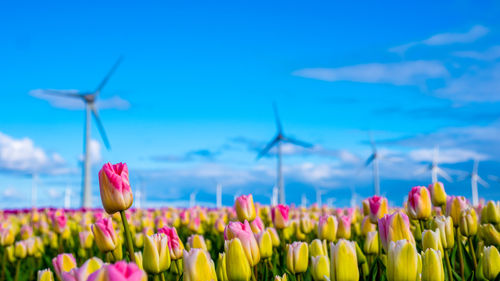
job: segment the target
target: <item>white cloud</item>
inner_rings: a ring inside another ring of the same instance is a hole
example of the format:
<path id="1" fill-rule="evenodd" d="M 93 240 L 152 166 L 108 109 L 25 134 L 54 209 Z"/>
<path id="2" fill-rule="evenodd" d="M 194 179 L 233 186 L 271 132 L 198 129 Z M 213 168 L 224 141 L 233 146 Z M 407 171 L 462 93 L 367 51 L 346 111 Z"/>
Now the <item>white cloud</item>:
<path id="1" fill-rule="evenodd" d="M 483 160 L 489 158 L 485 155 L 471 150 L 458 148 L 452 148 L 450 149 L 443 149 L 439 150 L 438 159 L 439 163 L 453 164 L 454 163 L 464 162 L 472 159 Z M 409 155 L 412 160 L 420 162 L 429 162 L 433 161 L 434 153 L 434 149 L 419 149 L 410 151 Z"/>
<path id="2" fill-rule="evenodd" d="M 73 110 L 84 110 L 84 103 L 82 99 L 78 98 L 68 97 L 46 94 L 44 89 L 37 89 L 30 91 L 30 95 L 37 98 L 45 100 L 50 103 L 53 107 L 66 109 Z M 130 103 L 126 100 L 116 95 L 109 98 L 98 98 L 94 105 L 99 109 L 112 109 L 125 110 L 130 107 Z M 73 94 L 77 94 L 78 90 L 70 89 L 72 90 L 63 90 L 64 92 Z"/>
<path id="3" fill-rule="evenodd" d="M 68 172 L 64 159 L 57 153 L 48 153 L 41 148 L 35 146 L 34 141 L 28 138 L 16 139 L 0 132 L 0 171 L 13 173 L 30 174 L 34 173 L 45 174 L 56 174 Z"/>
<path id="4" fill-rule="evenodd" d="M 424 82 L 428 79 L 446 77 L 449 75 L 447 70 L 440 61 L 429 61 L 419 60 L 415 61 L 392 63 L 376 63 L 364 64 L 334 68 L 308 68 L 295 71 L 293 75 L 309 78 L 327 81 L 348 81 L 370 83 L 387 83 L 397 85 L 418 85 Z"/>
<path id="5" fill-rule="evenodd" d="M 477 51 L 457 51 L 452 54 L 458 57 L 474 59 L 478 60 L 491 61 L 500 58 L 500 45 L 496 45 L 498 46 L 493 46 L 481 52 Z"/>
<path id="6" fill-rule="evenodd" d="M 390 48 L 389 51 L 394 53 L 403 54 L 409 49 L 417 45 L 438 46 L 442 45 L 446 45 L 458 43 L 469 43 L 473 42 L 486 35 L 489 31 L 489 29 L 481 25 L 474 25 L 469 31 L 461 33 L 442 33 L 434 35 L 424 40 L 409 43 Z"/>

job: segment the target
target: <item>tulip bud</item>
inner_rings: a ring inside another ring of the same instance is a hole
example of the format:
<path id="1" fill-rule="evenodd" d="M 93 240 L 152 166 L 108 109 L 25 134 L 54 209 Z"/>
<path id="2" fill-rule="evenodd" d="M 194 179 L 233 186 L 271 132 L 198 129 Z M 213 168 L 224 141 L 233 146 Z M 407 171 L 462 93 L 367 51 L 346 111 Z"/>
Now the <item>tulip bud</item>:
<path id="1" fill-rule="evenodd" d="M 142 248 L 144 245 L 144 234 L 141 232 L 137 233 L 135 233 L 134 238 L 134 243 L 135 247 L 140 248 Z"/>
<path id="2" fill-rule="evenodd" d="M 465 197 L 461 196 L 449 196 L 447 202 L 447 210 L 446 214 L 452 218 L 454 226 L 459 226 L 459 224 L 461 213 L 467 206 L 468 205 L 466 200 Z"/>
<path id="3" fill-rule="evenodd" d="M 324 240 L 314 239 L 309 246 L 309 250 L 311 258 L 312 257 L 317 256 L 321 256 L 328 255 L 326 240 Z"/>
<path id="4" fill-rule="evenodd" d="M 428 248 L 423 252 L 422 257 L 422 266 L 421 281 L 445 281 L 445 275 L 443 266 L 442 261 L 442 252 L 432 248 Z"/>
<path id="5" fill-rule="evenodd" d="M 201 249 L 193 248 L 188 252 L 184 250 L 183 257 L 184 255 L 183 263 L 184 272 L 183 270 L 184 277 L 184 281 L 208 281 L 217 280 L 214 264 L 207 251 Z"/>
<path id="6" fill-rule="evenodd" d="M 99 270 L 90 275 L 87 281 L 113 281 L 117 280 L 138 281 L 147 281 L 147 274 L 142 270 L 134 263 L 127 263 L 123 261 L 119 261 L 114 264 L 106 264 Z"/>
<path id="7" fill-rule="evenodd" d="M 340 280 L 351 281 L 359 280 L 358 261 L 357 263 L 356 248 L 354 242 L 349 241 L 344 239 L 340 239 L 335 245 L 332 241 L 330 244 L 330 272 L 332 280 Z"/>
<path id="8" fill-rule="evenodd" d="M 168 245 L 168 237 L 162 233 L 158 233 L 151 236 L 146 236 L 145 239 L 143 254 L 143 267 L 146 272 L 152 274 L 157 274 L 161 273 L 165 271 L 169 268 L 171 263 Z"/>
<path id="9" fill-rule="evenodd" d="M 252 194 L 248 194 L 250 195 L 244 195 L 240 196 L 236 199 L 234 209 L 235 209 L 237 213 L 238 219 L 242 222 L 246 220 L 250 222 L 254 220 L 256 216 L 256 213 Z"/>
<path id="10" fill-rule="evenodd" d="M 187 244 L 189 248 L 189 249 L 196 248 L 207 250 L 208 250 L 204 237 L 201 235 L 194 234 L 189 237 L 188 236 Z"/>
<path id="11" fill-rule="evenodd" d="M 363 216 L 369 216 L 370 212 L 370 204 L 368 198 L 362 201 L 362 204 Z"/>
<path id="12" fill-rule="evenodd" d="M 340 216 L 340 220 L 338 222 L 337 238 L 342 239 L 350 239 L 351 237 L 351 217 L 347 216 Z"/>
<path id="13" fill-rule="evenodd" d="M 390 242 L 387 260 L 387 270 L 386 272 L 388 281 L 398 281 L 400 280 L 417 281 L 419 273 L 418 271 L 419 265 L 419 259 L 417 251 L 414 245 L 406 240 L 400 240 L 396 242 L 392 241 Z"/>
<path id="14" fill-rule="evenodd" d="M 75 267 L 69 271 L 64 271 L 61 273 L 63 281 L 78 281 L 87 280 L 90 275 L 98 270 L 103 266 L 103 261 L 96 257 L 94 257 L 89 259 L 79 268 Z"/>
<path id="15" fill-rule="evenodd" d="M 475 236 L 478 230 L 478 219 L 476 213 L 476 211 L 472 208 L 468 208 L 464 210 L 463 210 L 461 214 L 459 226 L 461 234 L 466 237 Z"/>
<path id="16" fill-rule="evenodd" d="M 72 254 L 63 253 L 58 255 L 54 258 L 52 259 L 52 263 L 54 267 L 55 272 L 60 281 L 61 279 L 62 281 L 62 275 L 64 272 L 68 272 L 77 267 L 76 261 Z"/>
<path id="17" fill-rule="evenodd" d="M 251 268 L 246 257 L 242 244 L 238 238 L 233 239 L 225 242 L 226 262 L 226 269 L 228 280 L 237 280 L 246 281 L 250 280 L 251 274 Z"/>
<path id="18" fill-rule="evenodd" d="M 118 238 L 113 227 L 112 220 L 111 218 L 103 218 L 98 220 L 93 224 L 91 228 L 94 235 L 94 238 L 99 250 L 105 253 L 111 251 L 115 249 L 118 242 Z"/>
<path id="19" fill-rule="evenodd" d="M 126 163 L 120 163 L 113 165 L 110 163 L 105 163 L 99 173 L 99 182 L 102 205 L 108 214 L 112 214 L 119 211 L 127 210 L 133 204 L 133 196 L 130 185 L 129 180 L 128 168 Z"/>
<path id="20" fill-rule="evenodd" d="M 253 232 L 254 233 L 256 234 L 261 232 L 264 228 L 265 227 L 262 221 L 259 216 L 255 216 L 257 217 L 250 223 L 250 226 Z"/>
<path id="21" fill-rule="evenodd" d="M 247 220 L 243 223 L 239 222 L 230 222 L 226 228 L 225 235 L 225 240 L 230 240 L 234 238 L 239 238 L 251 267 L 255 266 L 260 260 L 260 254 L 258 245 L 248 222 Z"/>
<path id="22" fill-rule="evenodd" d="M 311 256 L 311 273 L 314 281 L 325 281 L 330 279 L 326 279 L 330 276 L 330 266 L 329 262 L 328 257 L 324 255 L 319 255 L 321 256 Z"/>
<path id="23" fill-rule="evenodd" d="M 430 218 L 432 210 L 431 200 L 429 192 L 426 187 L 422 186 L 416 186 L 411 189 L 408 195 L 407 211 L 410 217 L 413 219 L 421 220 Z"/>
<path id="24" fill-rule="evenodd" d="M 142 252 L 134 252 L 135 260 L 136 265 L 142 270 L 144 270 L 143 265 L 143 257 Z"/>
<path id="25" fill-rule="evenodd" d="M 266 230 L 270 233 L 272 241 L 273 247 L 278 247 L 280 244 L 280 239 L 278 234 L 275 228 L 271 227 L 266 228 Z"/>
<path id="26" fill-rule="evenodd" d="M 278 229 L 283 229 L 287 227 L 288 226 L 289 218 L 289 208 L 290 207 L 280 204 L 275 207 L 273 207 L 271 215 L 272 215 L 272 219 L 274 226 Z"/>
<path id="27" fill-rule="evenodd" d="M 41 270 L 38 271 L 37 276 L 37 281 L 54 281 L 54 277 L 52 272 L 48 267 L 47 269 Z"/>
<path id="28" fill-rule="evenodd" d="M 337 219 L 335 216 L 329 215 L 331 216 L 324 216 L 320 217 L 318 225 L 318 235 L 319 239 L 324 240 L 326 240 L 330 242 L 335 241 L 337 233 L 338 223 Z"/>
<path id="29" fill-rule="evenodd" d="M 287 273 L 283 274 L 283 276 L 278 276 L 280 275 L 275 276 L 274 281 L 288 281 L 288 278 L 286 274 Z"/>
<path id="30" fill-rule="evenodd" d="M 422 250 L 425 250 L 429 248 L 433 249 L 442 253 L 444 253 L 443 248 L 441 242 L 440 234 L 439 230 L 431 231 L 433 230 L 424 230 L 422 234 Z"/>
<path id="31" fill-rule="evenodd" d="M 428 188 L 430 192 L 432 201 L 433 206 L 442 206 L 446 204 L 446 200 L 447 196 L 445 191 L 444 186 L 441 182 L 436 182 L 434 183 L 429 185 Z"/>
<path id="32" fill-rule="evenodd" d="M 26 240 L 22 240 L 15 243 L 14 254 L 16 258 L 20 259 L 24 259 L 27 255 L 27 247 Z"/>
<path id="33" fill-rule="evenodd" d="M 365 254 L 372 255 L 378 254 L 379 248 L 380 247 L 379 243 L 378 232 L 376 231 L 370 231 L 366 237 L 364 244 L 364 250 Z"/>
<path id="34" fill-rule="evenodd" d="M 375 195 L 375 196 L 368 198 L 369 210 L 369 216 L 372 223 L 377 223 L 380 218 L 387 214 L 388 210 L 388 205 L 387 198 Z"/>
<path id="35" fill-rule="evenodd" d="M 163 233 L 168 236 L 168 247 L 169 245 L 171 259 L 176 260 L 182 258 L 183 254 L 184 246 L 181 240 L 180 240 L 175 227 L 165 227 L 160 229 L 157 231 Z"/>
<path id="36" fill-rule="evenodd" d="M 365 216 L 362 221 L 361 224 L 361 233 L 364 237 L 365 236 L 370 232 L 378 230 L 377 229 L 377 225 L 371 222 L 369 216 Z"/>
<path id="37" fill-rule="evenodd" d="M 1 246 L 5 247 L 13 244 L 15 240 L 15 236 L 14 229 L 11 227 L 2 228 L 0 225 L 0 246 Z"/>
<path id="38" fill-rule="evenodd" d="M 484 277 L 489 280 L 492 280 L 499 276 L 500 272 L 500 254 L 497 248 L 493 246 L 487 246 L 489 247 L 485 247 L 483 251 L 483 255 L 481 259 Z"/>
<path id="39" fill-rule="evenodd" d="M 268 258 L 272 256 L 273 249 L 272 240 L 270 233 L 267 231 L 263 231 L 255 235 L 255 237 L 257 241 L 258 247 L 259 245 L 259 250 L 261 258 Z"/>
<path id="40" fill-rule="evenodd" d="M 226 254 L 224 253 L 219 253 L 219 258 L 218 258 L 216 270 L 217 276 L 218 281 L 228 281 L 226 265 Z M 245 260 L 246 262 L 246 258 L 245 256 Z"/>
<path id="41" fill-rule="evenodd" d="M 80 247 L 84 249 L 88 249 L 92 248 L 93 244 L 93 236 L 92 232 L 88 231 L 82 231 L 80 232 L 79 233 L 79 237 Z"/>
<path id="42" fill-rule="evenodd" d="M 482 210 L 481 213 L 481 223 L 488 223 L 495 224 L 500 223 L 500 202 L 496 202 L 489 200 L 486 205 Z"/>
<path id="43" fill-rule="evenodd" d="M 482 224 L 480 227 L 480 238 L 483 239 L 486 245 L 500 246 L 500 234 L 492 224 Z"/>
<path id="44" fill-rule="evenodd" d="M 433 229 L 435 230 L 439 230 L 440 237 L 440 241 L 444 249 L 452 249 L 454 245 L 454 236 L 453 223 L 451 217 L 442 216 L 438 216 L 434 218 L 433 223 Z"/>
<path id="45" fill-rule="evenodd" d="M 415 240 L 412 234 L 410 229 L 410 225 L 408 217 L 403 212 L 399 211 L 389 215 L 385 215 L 383 218 L 379 219 L 378 226 L 379 224 L 379 233 L 381 240 L 382 246 L 387 253 L 389 244 L 392 241 L 397 241 L 403 239 L 407 240 L 415 246 Z"/>
<path id="46" fill-rule="evenodd" d="M 302 273 L 306 271 L 308 266 L 308 245 L 304 242 L 297 242 L 297 241 L 287 245 L 287 249 L 286 264 L 289 271 L 295 274 Z"/>

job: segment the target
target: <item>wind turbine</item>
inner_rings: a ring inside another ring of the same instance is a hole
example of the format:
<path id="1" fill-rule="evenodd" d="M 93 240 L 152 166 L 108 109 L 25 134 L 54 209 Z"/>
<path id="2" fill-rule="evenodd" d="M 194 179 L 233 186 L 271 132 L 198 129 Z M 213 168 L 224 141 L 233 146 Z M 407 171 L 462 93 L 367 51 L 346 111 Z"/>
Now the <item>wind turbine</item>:
<path id="1" fill-rule="evenodd" d="M 422 169 L 424 170 L 422 171 L 417 172 L 420 173 L 424 171 L 430 171 L 431 175 L 432 183 L 436 183 L 438 180 L 438 176 L 440 176 L 447 180 L 448 182 L 452 182 L 453 181 L 451 177 L 442 169 L 438 166 L 439 160 L 438 162 L 439 156 L 439 147 L 435 146 L 433 154 L 432 162 L 426 167 Z"/>
<path id="2" fill-rule="evenodd" d="M 472 198 L 472 202 L 473 206 L 477 206 L 479 202 L 478 197 L 478 183 L 485 187 L 489 187 L 489 184 L 480 177 L 478 173 L 478 168 L 479 160 L 475 159 L 473 164 L 473 168 L 472 173 L 468 176 L 471 178 Z"/>
<path id="3" fill-rule="evenodd" d="M 217 183 L 216 188 L 216 207 L 220 209 L 222 206 L 222 185 L 219 183 Z"/>
<path id="4" fill-rule="evenodd" d="M 282 144 L 283 142 L 292 144 L 308 148 L 312 147 L 312 145 L 308 143 L 294 139 L 284 135 L 282 125 L 279 116 L 277 108 L 276 103 L 273 103 L 273 108 L 274 112 L 277 131 L 276 135 L 257 156 L 257 160 L 266 155 L 275 145 L 277 150 L 276 157 L 277 155 L 277 183 L 276 185 L 279 191 L 279 204 L 286 204 L 285 191 L 283 180 L 282 169 Z"/>
<path id="5" fill-rule="evenodd" d="M 370 134 L 370 142 L 372 149 L 372 153 L 365 162 L 365 167 L 368 167 L 371 163 L 373 170 L 373 174 L 374 194 L 379 196 L 380 192 L 379 171 L 379 160 L 380 156 L 377 150 L 375 142 L 373 138 L 372 134 Z"/>
<path id="6" fill-rule="evenodd" d="M 77 92 L 65 90 L 54 90 L 50 89 L 42 90 L 43 94 L 53 95 L 71 98 L 76 98 L 82 100 L 85 104 L 85 115 L 84 138 L 84 160 L 82 176 L 82 206 L 88 208 L 92 206 L 91 180 L 91 176 L 90 172 L 91 168 L 90 149 L 90 143 L 91 115 L 93 115 L 98 129 L 104 144 L 109 151 L 110 149 L 110 145 L 102 123 L 95 105 L 96 100 L 104 87 L 121 62 L 124 57 L 120 57 L 114 64 L 111 69 L 94 91 L 90 92 Z"/>

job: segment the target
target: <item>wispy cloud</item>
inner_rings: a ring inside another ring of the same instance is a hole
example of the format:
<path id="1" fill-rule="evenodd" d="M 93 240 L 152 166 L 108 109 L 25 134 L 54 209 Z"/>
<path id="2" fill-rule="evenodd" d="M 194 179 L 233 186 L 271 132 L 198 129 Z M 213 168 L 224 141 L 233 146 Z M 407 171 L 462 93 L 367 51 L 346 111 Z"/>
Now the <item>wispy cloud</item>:
<path id="1" fill-rule="evenodd" d="M 463 162 L 474 159 L 480 160 L 484 160 L 488 159 L 487 155 L 482 154 L 472 150 L 467 149 L 455 148 L 449 149 L 443 149 L 439 150 L 438 159 L 439 163 L 451 164 Z M 410 151 L 409 156 L 412 160 L 420 162 L 429 162 L 433 161 L 434 155 L 434 149 L 430 148 L 419 149 Z"/>
<path id="2" fill-rule="evenodd" d="M 173 154 L 152 156 L 153 161 L 166 162 L 180 162 L 203 161 L 214 161 L 217 156 L 221 154 L 221 151 L 214 151 L 207 149 L 200 149 L 196 150 L 192 150 L 187 152 L 183 154 L 175 155 Z"/>
<path id="3" fill-rule="evenodd" d="M 70 97 L 59 96 L 46 94 L 44 89 L 36 89 L 29 92 L 30 95 L 37 98 L 42 99 L 48 102 L 54 107 L 72 110 L 80 110 L 84 109 L 84 103 L 82 99 Z M 110 109 L 125 110 L 130 108 L 130 103 L 126 100 L 116 95 L 109 98 L 98 98 L 94 105 L 99 109 Z M 78 90 L 65 90 L 65 92 L 70 93 L 78 93 Z"/>
<path id="4" fill-rule="evenodd" d="M 392 63 L 376 63 L 364 64 L 334 68 L 308 68 L 295 71 L 293 75 L 309 78 L 327 81 L 348 81 L 370 83 L 385 83 L 397 85 L 420 85 L 428 79 L 448 77 L 449 73 L 442 63 L 438 61 L 431 61 L 419 60 L 415 61 Z"/>
<path id="5" fill-rule="evenodd" d="M 475 41 L 484 36 L 489 32 L 488 28 L 481 25 L 476 25 L 466 32 L 446 33 L 442 33 L 434 35 L 424 40 L 412 42 L 394 47 L 390 48 L 389 51 L 394 53 L 403 54 L 409 49 L 413 47 L 418 45 L 437 46 L 453 44 L 460 43 L 470 43 Z"/>
<path id="6" fill-rule="evenodd" d="M 478 60 L 491 61 L 500 58 L 500 45 L 496 45 L 498 46 L 493 46 L 483 51 L 457 51 L 452 54 L 458 57 L 474 59 Z"/>
<path id="7" fill-rule="evenodd" d="M 65 161 L 58 153 L 49 153 L 39 147 L 35 146 L 34 142 L 29 138 L 16 139 L 12 137 L 0 132 L 0 171 L 8 173 L 31 174 L 35 173 L 40 174 L 56 174 L 67 173 L 68 169 Z"/>

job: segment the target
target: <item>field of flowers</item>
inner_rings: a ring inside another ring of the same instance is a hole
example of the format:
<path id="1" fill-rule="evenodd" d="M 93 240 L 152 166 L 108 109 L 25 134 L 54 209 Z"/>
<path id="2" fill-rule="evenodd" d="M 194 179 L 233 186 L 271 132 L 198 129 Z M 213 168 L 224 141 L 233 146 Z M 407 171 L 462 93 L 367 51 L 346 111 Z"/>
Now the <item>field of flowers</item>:
<path id="1" fill-rule="evenodd" d="M 238 197 L 234 206 L 217 209 L 200 207 L 186 208 L 130 209 L 133 199 L 126 164 L 107 164 L 98 172 L 103 209 L 79 210 L 47 209 L 7 210 L 0 211 L 0 252 L 1 256 L 0 281 L 55 280 L 67 281 L 122 280 L 186 280 L 193 281 L 216 280 L 339 280 L 500 280 L 500 202 L 490 202 L 472 207 L 464 197 L 447 195 L 442 183 L 414 187 L 409 191 L 408 200 L 403 207 L 389 207 L 386 198 L 375 196 L 365 199 L 361 208 L 331 208 L 313 205 L 308 208 L 281 205 L 270 206 L 254 203 L 251 194 Z"/>

